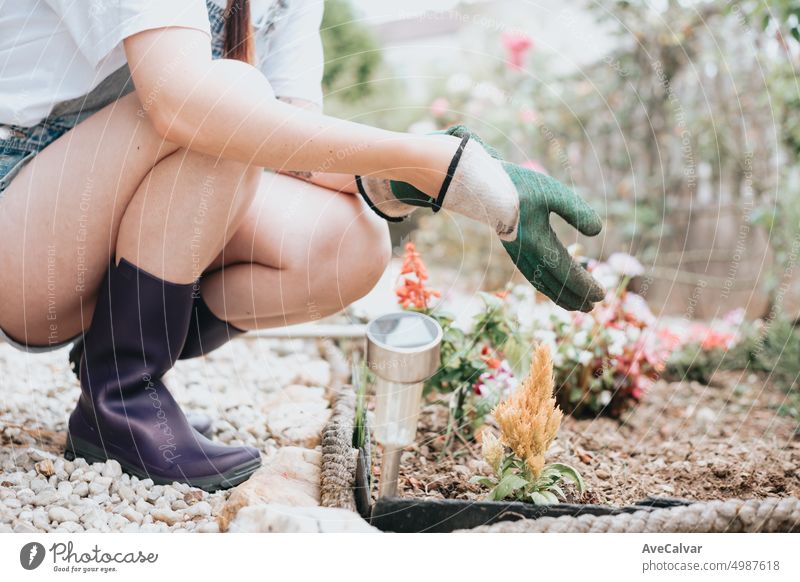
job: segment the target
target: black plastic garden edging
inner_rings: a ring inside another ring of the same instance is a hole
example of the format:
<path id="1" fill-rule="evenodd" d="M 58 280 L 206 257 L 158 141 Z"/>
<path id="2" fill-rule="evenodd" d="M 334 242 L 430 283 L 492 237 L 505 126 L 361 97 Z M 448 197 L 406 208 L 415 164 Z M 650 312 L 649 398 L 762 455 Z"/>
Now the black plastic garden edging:
<path id="1" fill-rule="evenodd" d="M 583 514 L 600 515 L 615 515 L 623 513 L 689 504 L 689 501 L 665 498 L 650 497 L 632 506 L 620 507 L 597 505 L 563 504 L 553 505 L 536 505 L 519 502 L 499 502 L 439 499 L 427 500 L 396 498 L 381 498 L 372 506 L 370 524 L 385 532 L 416 533 L 421 532 L 442 533 L 462 529 L 469 529 L 483 525 L 488 525 L 502 521 L 513 521 L 521 519 L 537 519 L 541 517 L 579 516 Z"/>

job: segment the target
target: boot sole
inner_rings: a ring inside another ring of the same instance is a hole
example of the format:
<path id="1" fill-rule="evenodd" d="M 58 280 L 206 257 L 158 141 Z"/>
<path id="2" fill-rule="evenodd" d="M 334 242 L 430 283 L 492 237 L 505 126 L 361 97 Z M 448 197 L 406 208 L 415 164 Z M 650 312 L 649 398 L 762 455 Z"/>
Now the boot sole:
<path id="1" fill-rule="evenodd" d="M 168 485 L 177 481 L 210 492 L 231 488 L 247 480 L 261 465 L 261 460 L 257 459 L 233 468 L 223 473 L 202 477 L 182 479 L 166 478 L 153 474 L 149 474 L 123 460 L 107 454 L 104 450 L 82 439 L 68 434 L 64 457 L 70 461 L 79 457 L 84 458 L 88 463 L 103 462 L 112 459 L 118 461 L 125 472 L 140 479 L 151 479 L 155 485 Z"/>

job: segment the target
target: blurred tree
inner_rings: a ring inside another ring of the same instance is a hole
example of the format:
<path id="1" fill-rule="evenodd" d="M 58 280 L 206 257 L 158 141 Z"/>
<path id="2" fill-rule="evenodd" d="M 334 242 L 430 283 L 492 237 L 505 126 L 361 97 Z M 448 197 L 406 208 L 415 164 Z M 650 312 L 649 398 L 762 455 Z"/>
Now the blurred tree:
<path id="1" fill-rule="evenodd" d="M 326 0 L 321 32 L 326 62 L 323 77 L 323 87 L 327 93 L 336 93 L 336 98 L 343 101 L 355 101 L 370 95 L 373 91 L 370 82 L 381 64 L 380 48 L 369 29 L 357 19 L 349 0 Z"/>
<path id="2" fill-rule="evenodd" d="M 795 42 L 800 43 L 800 3 L 796 0 L 751 0 L 743 3 L 742 5 L 731 3 L 727 10 L 733 13 L 741 10 L 750 21 L 754 21 L 761 26 L 764 30 L 775 29 L 776 35 L 782 43 L 788 43 L 790 36 Z"/>

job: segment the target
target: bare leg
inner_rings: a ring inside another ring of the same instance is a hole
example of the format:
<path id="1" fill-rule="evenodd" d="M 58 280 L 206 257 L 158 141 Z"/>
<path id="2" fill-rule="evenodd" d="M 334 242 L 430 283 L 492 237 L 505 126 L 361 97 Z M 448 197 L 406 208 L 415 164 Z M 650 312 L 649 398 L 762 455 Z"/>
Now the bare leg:
<path id="1" fill-rule="evenodd" d="M 225 220 L 234 221 L 244 202 L 237 186 L 253 180 L 254 172 L 237 163 L 220 163 L 201 154 L 188 153 L 161 139 L 146 119 L 136 115 L 140 105 L 133 94 L 110 105 L 63 136 L 35 157 L 5 191 L 0 210 L 0 327 L 11 336 L 30 345 L 44 345 L 67 341 L 89 327 L 99 287 L 111 257 L 115 254 L 120 226 L 130 203 L 132 212 L 126 221 L 126 233 L 122 238 L 124 251 L 134 261 L 140 258 L 139 249 L 156 252 L 142 268 L 152 268 L 156 274 L 167 274 L 166 256 L 174 245 L 185 257 L 191 257 L 190 235 L 185 213 L 199 215 L 201 197 L 193 171 L 202 166 L 204 177 L 213 177 L 216 199 L 214 213 L 219 224 L 204 225 L 197 257 L 201 266 L 217 253 L 226 234 Z M 188 281 L 196 263 L 181 256 L 174 274 L 178 279 Z M 141 248 L 132 238 L 138 230 L 154 239 L 142 242 Z M 183 232 L 167 245 L 164 241 L 166 235 L 182 225 Z M 172 202 L 180 212 L 159 213 Z M 176 173 L 182 165 L 187 171 Z"/>
<path id="2" fill-rule="evenodd" d="M 179 150 L 164 159 L 150 172 L 137 190 L 126 210 L 120 226 L 116 250 L 117 259 L 126 258 L 152 275 L 175 283 L 192 283 L 198 278 L 233 234 L 254 196 L 263 170 L 185 150 Z"/>
<path id="3" fill-rule="evenodd" d="M 283 175 L 265 174 L 255 200 L 235 234 L 211 268 L 219 269 L 204 276 L 202 293 L 212 312 L 241 329 L 276 327 L 312 320 L 337 312 L 369 291 L 381 276 L 391 255 L 387 224 L 371 212 L 357 196 L 336 192 Z"/>

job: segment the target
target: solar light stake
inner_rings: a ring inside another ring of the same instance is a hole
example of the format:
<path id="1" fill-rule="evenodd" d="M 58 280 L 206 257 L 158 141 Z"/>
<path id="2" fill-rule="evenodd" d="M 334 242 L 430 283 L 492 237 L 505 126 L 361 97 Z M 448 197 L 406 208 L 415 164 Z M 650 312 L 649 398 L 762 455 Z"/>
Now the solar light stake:
<path id="1" fill-rule="evenodd" d="M 435 373 L 439 366 L 442 329 L 434 319 L 416 312 L 402 312 L 381 316 L 367 325 L 367 365 L 376 378 L 375 388 L 376 396 L 374 438 L 384 447 L 379 486 L 379 497 L 390 497 L 396 494 L 400 459 L 403 448 L 414 442 L 424 382 Z"/>

